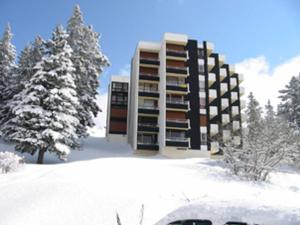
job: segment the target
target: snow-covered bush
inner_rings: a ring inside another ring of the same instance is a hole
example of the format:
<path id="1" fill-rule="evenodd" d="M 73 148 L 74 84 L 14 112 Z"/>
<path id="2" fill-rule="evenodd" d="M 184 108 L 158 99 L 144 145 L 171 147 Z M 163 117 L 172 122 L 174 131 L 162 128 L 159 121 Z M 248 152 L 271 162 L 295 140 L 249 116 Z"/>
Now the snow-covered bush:
<path id="1" fill-rule="evenodd" d="M 24 165 L 24 159 L 17 155 L 11 152 L 0 152 L 0 173 L 6 173 L 16 171 L 23 163 Z"/>

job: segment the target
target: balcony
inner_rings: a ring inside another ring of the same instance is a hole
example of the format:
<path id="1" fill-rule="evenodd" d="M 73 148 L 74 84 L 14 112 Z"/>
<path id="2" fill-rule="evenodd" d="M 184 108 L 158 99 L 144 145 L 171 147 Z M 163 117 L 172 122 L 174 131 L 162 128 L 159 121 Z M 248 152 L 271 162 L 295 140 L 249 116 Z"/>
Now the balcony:
<path id="1" fill-rule="evenodd" d="M 140 65 L 142 65 L 148 67 L 148 66 L 151 67 L 157 67 L 161 64 L 160 63 L 158 58 L 154 58 L 146 57 L 148 58 L 144 57 L 141 57 L 140 60 Z"/>
<path id="2" fill-rule="evenodd" d="M 159 93 L 157 88 L 141 87 L 139 87 L 139 96 L 146 97 L 150 97 L 157 98 L 159 97 Z"/>
<path id="3" fill-rule="evenodd" d="M 158 143 L 154 142 L 138 142 L 137 145 L 137 149 L 140 150 L 147 150 L 158 151 L 159 149 Z"/>
<path id="4" fill-rule="evenodd" d="M 232 115 L 233 117 L 237 115 L 239 115 L 239 107 L 237 106 L 232 106 Z"/>
<path id="5" fill-rule="evenodd" d="M 229 141 L 231 138 L 231 134 L 230 130 L 223 130 L 222 134 L 223 133 L 222 135 L 223 141 Z"/>
<path id="6" fill-rule="evenodd" d="M 185 67 L 173 67 L 169 66 L 166 68 L 166 72 L 169 73 L 178 75 L 183 76 L 187 76 L 188 74 L 188 69 Z"/>
<path id="7" fill-rule="evenodd" d="M 240 104 L 241 110 L 245 108 L 246 106 L 246 101 L 244 99 L 240 99 Z"/>
<path id="8" fill-rule="evenodd" d="M 185 148 L 189 147 L 189 139 L 187 138 L 182 137 L 178 137 L 166 136 L 166 146 L 179 147 L 187 147 Z"/>
<path id="9" fill-rule="evenodd" d="M 143 114 L 152 114 L 157 115 L 159 114 L 159 110 L 158 107 L 154 106 L 143 105 L 139 105 L 138 108 L 138 113 Z"/>
<path id="10" fill-rule="evenodd" d="M 222 114 L 222 125 L 225 125 L 229 123 L 230 122 L 230 118 L 229 114 Z"/>
<path id="11" fill-rule="evenodd" d="M 210 119 L 211 119 L 218 115 L 218 110 L 217 106 L 210 106 L 209 109 Z"/>
<path id="12" fill-rule="evenodd" d="M 171 81 L 167 81 L 166 86 L 166 90 L 173 91 L 184 92 L 188 92 L 188 85 L 186 83 L 180 82 Z"/>
<path id="13" fill-rule="evenodd" d="M 219 70 L 220 74 L 220 81 L 222 81 L 226 78 L 227 74 L 226 68 L 220 68 L 220 72 Z"/>
<path id="14" fill-rule="evenodd" d="M 221 95 L 224 95 L 228 90 L 228 84 L 226 83 L 221 83 L 220 86 L 220 91 Z"/>
<path id="15" fill-rule="evenodd" d="M 209 89 L 209 102 L 211 102 L 217 98 L 217 91 L 214 89 Z"/>
<path id="16" fill-rule="evenodd" d="M 244 81 L 244 75 L 242 74 L 238 74 L 238 76 L 239 84 Z"/>
<path id="17" fill-rule="evenodd" d="M 233 121 L 232 124 L 233 131 L 236 131 L 240 129 L 240 122 L 238 121 Z"/>
<path id="18" fill-rule="evenodd" d="M 208 85 L 209 87 L 216 82 L 216 74 L 214 73 L 209 73 L 208 76 Z"/>
<path id="19" fill-rule="evenodd" d="M 171 109 L 175 109 L 181 111 L 179 110 L 187 111 L 188 109 L 188 101 L 181 100 L 173 98 L 174 99 L 167 98 L 166 103 L 166 108 Z"/>
<path id="20" fill-rule="evenodd" d="M 237 85 L 237 79 L 235 78 L 230 78 L 230 86 L 231 90 L 235 88 Z"/>
<path id="21" fill-rule="evenodd" d="M 166 122 L 166 127 L 171 128 L 188 129 L 189 127 L 189 123 L 187 119 L 168 119 L 167 117 Z"/>
<path id="22" fill-rule="evenodd" d="M 168 49 L 167 47 L 166 52 L 166 57 L 171 59 L 175 58 L 173 59 L 183 58 L 181 59 L 186 60 L 187 56 L 187 52 L 183 50 Z"/>
<path id="23" fill-rule="evenodd" d="M 218 134 L 219 131 L 218 124 L 210 124 L 210 136 L 212 137 Z"/>
<path id="24" fill-rule="evenodd" d="M 215 65 L 215 58 L 213 57 L 208 57 L 207 62 L 208 70 L 211 71 L 211 70 Z"/>
<path id="25" fill-rule="evenodd" d="M 230 76 L 234 74 L 235 72 L 235 66 L 233 65 L 229 65 L 229 70 Z"/>
<path id="26" fill-rule="evenodd" d="M 141 73 L 140 73 L 139 78 L 140 80 L 153 81 L 159 81 L 159 77 L 158 74 Z"/>
<path id="27" fill-rule="evenodd" d="M 223 110 L 229 107 L 229 99 L 225 98 L 221 98 L 221 106 L 222 110 Z"/>
<path id="28" fill-rule="evenodd" d="M 225 58 L 226 59 L 225 55 L 220 54 L 219 57 L 219 64 L 220 68 L 225 62 Z"/>
<path id="29" fill-rule="evenodd" d="M 236 92 L 231 92 L 231 103 L 233 103 L 238 100 L 238 93 Z"/>
<path id="30" fill-rule="evenodd" d="M 158 124 L 150 123 L 138 123 L 138 131 L 154 132 L 158 132 L 159 130 L 158 126 L 156 125 Z"/>
<path id="31" fill-rule="evenodd" d="M 243 96 L 245 93 L 245 88 L 240 86 L 239 89 L 240 96 Z"/>

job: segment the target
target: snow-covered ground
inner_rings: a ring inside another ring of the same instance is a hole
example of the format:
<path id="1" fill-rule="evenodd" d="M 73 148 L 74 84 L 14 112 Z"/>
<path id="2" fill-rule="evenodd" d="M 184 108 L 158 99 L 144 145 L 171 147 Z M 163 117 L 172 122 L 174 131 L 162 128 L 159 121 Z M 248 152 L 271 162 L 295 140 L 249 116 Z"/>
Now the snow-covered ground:
<path id="1" fill-rule="evenodd" d="M 84 141 L 84 151 L 72 151 L 68 162 L 61 163 L 47 154 L 46 165 L 27 164 L 17 172 L 6 174 L 0 174 L 0 225 L 109 225 L 116 225 L 115 213 L 119 213 L 123 225 L 138 225 L 140 208 L 144 204 L 144 225 L 164 225 L 171 220 L 191 217 L 206 218 L 211 218 L 218 224 L 224 224 L 226 219 L 246 220 L 259 223 L 260 216 L 266 219 L 266 215 L 281 224 L 290 225 L 300 225 L 300 174 L 287 169 L 271 174 L 270 183 L 256 184 L 242 181 L 235 177 L 231 177 L 221 162 L 208 159 L 185 159 L 175 160 L 156 156 L 148 157 L 134 156 L 128 146 L 124 144 L 109 143 L 103 138 L 91 137 Z M 0 151 L 12 150 L 12 147 L 0 142 Z M 34 162 L 37 158 L 26 155 L 27 162 Z"/>

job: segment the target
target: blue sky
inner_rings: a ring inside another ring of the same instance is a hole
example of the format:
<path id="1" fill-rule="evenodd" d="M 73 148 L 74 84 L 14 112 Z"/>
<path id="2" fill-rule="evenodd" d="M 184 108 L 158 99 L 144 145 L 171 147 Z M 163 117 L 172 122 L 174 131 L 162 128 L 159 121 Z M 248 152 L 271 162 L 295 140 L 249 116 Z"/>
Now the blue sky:
<path id="1" fill-rule="evenodd" d="M 107 1 L 101 0 L 50 0 L 46 1 L 34 0 L 0 0 L 0 29 L 2 33 L 7 21 L 11 24 L 14 35 L 13 42 L 19 51 L 38 34 L 46 39 L 51 37 L 51 33 L 56 24 L 61 24 L 65 25 L 71 14 L 74 4 L 80 4 L 84 16 L 85 22 L 94 26 L 95 30 L 102 34 L 101 43 L 103 51 L 109 58 L 112 64 L 102 75 L 101 93 L 106 91 L 107 82 L 111 74 L 118 74 L 122 70 L 126 70 L 138 41 L 143 40 L 156 41 L 160 40 L 164 32 L 175 32 L 188 34 L 190 38 L 200 40 L 208 40 L 214 42 L 216 51 L 225 54 L 228 63 L 237 63 L 245 59 L 262 55 L 266 57 L 271 68 L 294 56 L 299 55 L 300 51 L 300 0 L 169 0 L 111 0 Z"/>

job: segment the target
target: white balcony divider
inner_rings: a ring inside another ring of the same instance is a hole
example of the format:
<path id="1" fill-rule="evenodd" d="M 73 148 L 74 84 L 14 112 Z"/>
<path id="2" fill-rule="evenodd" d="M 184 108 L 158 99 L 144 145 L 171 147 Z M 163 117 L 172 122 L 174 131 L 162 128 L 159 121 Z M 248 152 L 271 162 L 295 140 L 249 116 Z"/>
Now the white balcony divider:
<path id="1" fill-rule="evenodd" d="M 226 75 L 227 77 L 227 72 L 225 68 L 220 68 L 220 80 L 223 81 L 221 80 L 225 79 Z"/>
<path id="2" fill-rule="evenodd" d="M 201 109 L 200 108 L 199 113 L 204 115 L 205 114 L 207 113 L 206 109 Z"/>
<path id="3" fill-rule="evenodd" d="M 222 124 L 225 125 L 229 123 L 230 122 L 230 118 L 229 114 L 222 114 Z"/>
<path id="4" fill-rule="evenodd" d="M 216 83 L 216 74 L 214 73 L 209 73 L 208 76 L 208 83 L 210 87 L 215 81 Z"/>
<path id="5" fill-rule="evenodd" d="M 235 116 L 239 114 L 239 107 L 237 106 L 232 106 L 232 115 Z"/>
<path id="6" fill-rule="evenodd" d="M 215 66 L 215 58 L 212 57 L 208 57 L 207 62 L 208 67 L 209 71 Z"/>
<path id="7" fill-rule="evenodd" d="M 230 130 L 223 130 L 223 140 L 226 141 L 230 140 L 231 136 L 231 134 Z"/>
<path id="8" fill-rule="evenodd" d="M 237 85 L 237 79 L 233 77 L 234 78 L 230 78 L 230 85 L 231 89 L 235 88 Z"/>
<path id="9" fill-rule="evenodd" d="M 209 102 L 210 102 L 217 98 L 217 91 L 214 89 L 209 89 Z"/>
<path id="10" fill-rule="evenodd" d="M 221 83 L 220 87 L 221 95 L 225 94 L 228 90 L 228 86 L 227 83 Z"/>
<path id="11" fill-rule="evenodd" d="M 240 86 L 239 88 L 240 96 L 243 96 L 245 93 L 245 88 Z"/>
<path id="12" fill-rule="evenodd" d="M 206 46 L 207 50 L 211 51 L 211 53 L 214 49 L 214 44 L 210 42 L 206 42 Z"/>
<path id="13" fill-rule="evenodd" d="M 219 66 L 222 66 L 225 62 L 226 58 L 225 55 L 221 54 L 219 54 Z"/>
<path id="14" fill-rule="evenodd" d="M 218 113 L 218 111 L 217 106 L 211 106 L 209 107 L 210 113 L 209 111 L 210 115 L 210 119 L 211 118 L 215 117 Z"/>
<path id="15" fill-rule="evenodd" d="M 246 106 L 246 101 L 244 99 L 240 99 L 240 105 L 241 109 L 244 109 Z"/>
<path id="16" fill-rule="evenodd" d="M 239 83 L 243 82 L 244 80 L 244 75 L 242 74 L 238 74 Z"/>
<path id="17" fill-rule="evenodd" d="M 229 105 L 229 99 L 227 98 L 221 98 L 221 104 L 222 110 L 226 109 Z"/>
<path id="18" fill-rule="evenodd" d="M 204 65 L 205 64 L 204 59 L 198 59 L 198 64 L 200 65 Z"/>
<path id="19" fill-rule="evenodd" d="M 217 153 L 219 150 L 219 143 L 217 142 L 211 142 L 211 153 Z"/>
<path id="20" fill-rule="evenodd" d="M 231 102 L 233 103 L 238 100 L 238 93 L 236 92 L 231 92 Z"/>
<path id="21" fill-rule="evenodd" d="M 213 136 L 217 134 L 218 134 L 219 130 L 218 125 L 216 124 L 210 124 L 210 135 Z"/>
<path id="22" fill-rule="evenodd" d="M 235 66 L 233 65 L 229 65 L 229 71 L 230 75 L 233 75 L 235 72 Z"/>
<path id="23" fill-rule="evenodd" d="M 233 121 L 232 126 L 233 130 L 235 131 L 240 129 L 240 122 L 238 121 Z"/>
<path id="24" fill-rule="evenodd" d="M 207 127 L 201 126 L 200 129 L 200 133 L 207 133 Z"/>

